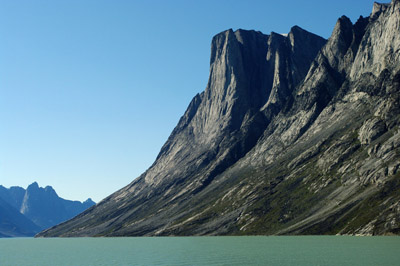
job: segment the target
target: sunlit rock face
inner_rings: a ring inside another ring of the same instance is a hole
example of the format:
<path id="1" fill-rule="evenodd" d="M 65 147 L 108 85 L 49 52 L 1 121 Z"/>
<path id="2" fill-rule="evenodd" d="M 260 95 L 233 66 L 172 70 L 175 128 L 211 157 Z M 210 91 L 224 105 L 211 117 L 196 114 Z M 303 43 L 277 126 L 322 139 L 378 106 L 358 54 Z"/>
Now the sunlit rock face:
<path id="1" fill-rule="evenodd" d="M 400 128 L 400 64 L 399 60 L 400 2 L 396 0 L 389 4 L 375 4 L 371 16 L 362 18 L 353 24 L 346 16 L 339 18 L 331 36 L 327 41 L 296 26 L 286 35 L 272 33 L 268 35 L 253 31 L 229 30 L 217 35 L 212 39 L 209 82 L 204 92 L 195 96 L 151 167 L 132 183 L 111 195 L 96 206 L 66 223 L 43 232 L 38 236 L 206 235 L 279 234 L 372 234 L 400 233 Z"/>

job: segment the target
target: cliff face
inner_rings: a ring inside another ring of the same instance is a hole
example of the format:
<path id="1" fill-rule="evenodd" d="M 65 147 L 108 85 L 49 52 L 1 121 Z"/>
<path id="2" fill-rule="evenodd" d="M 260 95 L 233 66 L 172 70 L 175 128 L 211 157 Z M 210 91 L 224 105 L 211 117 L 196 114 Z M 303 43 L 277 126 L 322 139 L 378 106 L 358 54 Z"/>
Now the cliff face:
<path id="1" fill-rule="evenodd" d="M 371 234 L 398 233 L 400 228 L 399 181 L 400 151 L 399 110 L 400 66 L 399 58 L 400 2 L 396 0 L 389 4 L 375 4 L 371 17 L 361 18 L 354 24 L 346 17 L 339 18 L 329 41 L 294 26 L 286 37 L 278 34 L 264 35 L 258 32 L 239 30 L 235 32 L 229 30 L 219 34 L 212 39 L 209 82 L 205 91 L 194 98 L 153 164 L 144 174 L 88 211 L 65 223 L 43 232 L 39 236 L 77 236 L 245 234 L 323 234 L 330 233 Z"/>

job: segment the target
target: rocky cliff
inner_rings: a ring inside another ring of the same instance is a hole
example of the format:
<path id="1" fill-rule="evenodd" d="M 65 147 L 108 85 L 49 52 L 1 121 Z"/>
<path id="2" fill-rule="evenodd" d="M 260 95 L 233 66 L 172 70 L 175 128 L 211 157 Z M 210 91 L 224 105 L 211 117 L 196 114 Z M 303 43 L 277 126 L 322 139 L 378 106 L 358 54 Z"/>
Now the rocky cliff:
<path id="1" fill-rule="evenodd" d="M 39 236 L 99 236 L 154 235 L 329 234 L 371 234 L 400 233 L 400 131 L 399 126 L 400 52 L 400 1 L 395 0 L 388 4 L 375 4 L 370 17 L 361 17 L 354 25 L 345 15 L 338 20 L 331 37 L 327 41 L 296 26 L 285 36 L 274 33 L 266 35 L 259 32 L 242 30 L 222 32 L 213 38 L 211 47 L 210 76 L 206 90 L 195 97 L 150 168 L 132 183 L 111 195 L 96 206 L 67 222 L 40 233 Z"/>

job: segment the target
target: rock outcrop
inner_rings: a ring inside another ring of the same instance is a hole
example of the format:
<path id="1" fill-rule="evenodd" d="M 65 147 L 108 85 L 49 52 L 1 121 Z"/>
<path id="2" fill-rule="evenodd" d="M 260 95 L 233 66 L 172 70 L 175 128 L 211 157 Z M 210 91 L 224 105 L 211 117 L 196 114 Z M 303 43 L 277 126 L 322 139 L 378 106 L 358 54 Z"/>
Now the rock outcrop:
<path id="1" fill-rule="evenodd" d="M 383 234 L 400 232 L 400 128 L 400 57 L 400 1 L 395 0 L 388 4 L 375 4 L 372 14 L 365 18 L 361 17 L 354 25 L 345 15 L 338 20 L 331 37 L 327 41 L 296 26 L 287 36 L 274 33 L 266 35 L 254 31 L 228 30 L 217 35 L 212 39 L 209 83 L 204 92 L 196 95 L 151 167 L 132 183 L 111 195 L 97 205 L 67 222 L 40 233 L 39 236 L 126 236 L 149 235 L 217 235 L 266 234 Z"/>

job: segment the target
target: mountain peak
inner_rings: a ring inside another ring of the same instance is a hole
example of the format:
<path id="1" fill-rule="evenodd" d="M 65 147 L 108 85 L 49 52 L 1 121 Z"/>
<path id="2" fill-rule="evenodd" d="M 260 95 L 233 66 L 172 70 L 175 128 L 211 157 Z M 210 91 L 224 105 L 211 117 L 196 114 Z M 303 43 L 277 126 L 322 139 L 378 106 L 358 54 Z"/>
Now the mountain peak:
<path id="1" fill-rule="evenodd" d="M 353 24 L 349 17 L 342 15 L 337 21 L 337 23 L 334 30 L 335 33 L 335 28 L 338 32 L 339 31 L 347 30 L 353 26 Z"/>
<path id="2" fill-rule="evenodd" d="M 86 206 L 91 206 L 97 204 L 90 198 L 89 198 L 82 203 L 82 204 Z"/>
<path id="3" fill-rule="evenodd" d="M 294 25 L 290 30 L 289 33 L 296 33 L 303 32 L 310 33 L 299 26 L 298 25 Z"/>
<path id="4" fill-rule="evenodd" d="M 46 186 L 44 189 L 44 191 L 48 194 L 53 195 L 58 197 L 57 193 L 56 192 L 52 186 Z"/>
<path id="5" fill-rule="evenodd" d="M 36 181 L 34 182 L 27 187 L 27 190 L 38 190 L 39 188 L 39 186 L 37 182 Z"/>
<path id="6" fill-rule="evenodd" d="M 400 210 L 394 208 L 400 201 L 399 188 L 400 158 L 400 93 L 398 89 L 400 80 L 399 33 L 399 9 L 392 6 L 376 19 L 362 18 L 354 24 L 345 16 L 339 18 L 328 41 L 294 26 L 287 37 L 274 33 L 267 35 L 255 31 L 229 30 L 216 35 L 212 42 L 209 80 L 204 92 L 196 96 L 163 147 L 154 164 L 144 173 L 130 184 L 104 199 L 101 203 L 68 222 L 42 233 L 41 236 L 91 236 L 196 235 L 296 234 L 379 234 L 400 232 L 398 220 Z"/>
<path id="7" fill-rule="evenodd" d="M 370 16 L 372 18 L 376 18 L 380 13 L 385 11 L 390 5 L 390 3 L 382 3 L 374 2 L 372 12 Z M 392 3 L 393 4 L 398 0 L 393 0 Z"/>
<path id="8" fill-rule="evenodd" d="M 129 212 L 133 212 L 145 202 L 152 206 L 146 206 L 146 210 L 157 209 L 161 201 L 166 208 L 155 215 L 163 218 L 154 222 L 162 224 L 173 218 L 165 218 L 180 213 L 175 210 L 168 214 L 169 210 L 187 197 L 202 194 L 217 177 L 244 157 L 259 141 L 273 116 L 287 103 L 299 82 L 304 78 L 311 63 L 326 40 L 295 26 L 292 30 L 293 47 L 288 38 L 276 33 L 266 35 L 258 31 L 241 29 L 234 31 L 230 29 L 214 36 L 211 44 L 210 67 L 210 76 L 204 92 L 195 96 L 177 125 L 164 145 L 152 166 L 142 175 L 125 188 L 104 200 L 98 206 L 116 213 L 119 203 Z M 100 208 L 94 207 L 91 211 L 97 212 Z M 101 225 L 94 230 L 103 230 Z M 117 213 L 106 216 L 120 216 Z M 121 219 L 114 224 L 120 224 Z M 84 220 L 89 216 L 84 215 Z M 125 230 L 122 225 L 121 230 Z"/>

